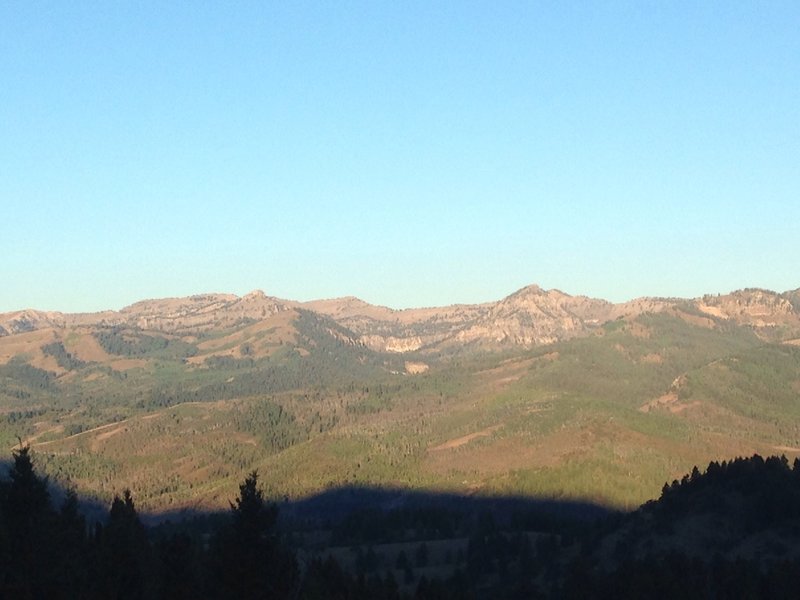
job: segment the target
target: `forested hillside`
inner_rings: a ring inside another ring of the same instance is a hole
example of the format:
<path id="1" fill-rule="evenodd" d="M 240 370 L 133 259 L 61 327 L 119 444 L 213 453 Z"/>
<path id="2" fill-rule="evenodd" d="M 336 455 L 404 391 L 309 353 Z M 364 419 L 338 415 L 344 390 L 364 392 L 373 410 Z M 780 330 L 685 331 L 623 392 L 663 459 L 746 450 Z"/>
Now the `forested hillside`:
<path id="1" fill-rule="evenodd" d="M 74 490 L 56 501 L 49 483 L 36 472 L 29 448 L 15 450 L 7 474 L 0 479 L 0 596 L 19 598 L 260 598 L 342 599 L 465 598 L 793 598 L 800 583 L 800 459 L 791 466 L 784 456 L 742 458 L 710 463 L 703 473 L 697 469 L 664 486 L 661 496 L 629 514 L 605 512 L 589 506 L 560 505 L 519 498 L 482 501 L 467 497 L 406 497 L 404 504 L 381 505 L 379 491 L 342 511 L 342 499 L 320 498 L 320 504 L 334 509 L 318 513 L 308 504 L 283 502 L 279 505 L 266 502 L 256 471 L 245 477 L 227 511 L 214 513 L 195 512 L 192 518 L 148 528 L 144 525 L 129 489 L 114 497 L 107 512 L 88 520 Z M 359 492 L 342 490 L 351 499 Z"/>
<path id="2" fill-rule="evenodd" d="M 348 299 L 301 305 L 255 293 L 244 296 L 209 295 L 138 303 L 122 311 L 84 315 L 26 312 L 3 316 L 6 335 L 0 337 L 0 442 L 10 449 L 21 441 L 31 445 L 47 475 L 105 503 L 129 487 L 145 512 L 225 506 L 243 477 L 254 468 L 270 475 L 263 483 L 269 497 L 295 499 L 340 486 L 384 486 L 449 493 L 510 494 L 589 501 L 617 508 L 633 508 L 658 494 L 663 483 L 698 465 L 736 455 L 783 453 L 792 458 L 800 454 L 797 399 L 800 388 L 800 349 L 793 295 L 750 290 L 692 300 L 644 299 L 619 306 L 533 287 L 488 305 L 395 311 Z M 365 338 L 377 335 L 393 339 L 394 351 L 383 350 Z M 414 350 L 409 339 L 431 337 Z"/>

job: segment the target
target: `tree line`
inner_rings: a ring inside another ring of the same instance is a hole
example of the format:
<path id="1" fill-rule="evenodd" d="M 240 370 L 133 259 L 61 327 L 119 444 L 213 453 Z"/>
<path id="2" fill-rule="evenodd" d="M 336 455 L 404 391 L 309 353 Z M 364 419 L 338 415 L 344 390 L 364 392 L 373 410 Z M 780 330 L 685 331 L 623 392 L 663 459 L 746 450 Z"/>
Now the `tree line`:
<path id="1" fill-rule="evenodd" d="M 36 473 L 28 446 L 14 451 L 6 478 L 0 481 L 0 598 L 23 600 L 77 599 L 98 600 L 222 599 L 265 600 L 291 598 L 314 600 L 323 598 L 400 599 L 397 583 L 390 577 L 347 574 L 333 559 L 312 558 L 301 572 L 296 555 L 281 538 L 276 527 L 278 508 L 265 500 L 256 472 L 250 473 L 239 487 L 239 496 L 231 503 L 229 512 L 207 533 L 198 535 L 182 530 L 159 534 L 147 529 L 139 517 L 130 490 L 114 497 L 104 521 L 90 524 L 82 513 L 76 492 L 67 491 L 62 501 L 55 503 L 46 478 Z"/>
<path id="2" fill-rule="evenodd" d="M 81 511 L 77 495 L 71 490 L 56 502 L 46 479 L 36 473 L 28 447 L 20 447 L 12 455 L 6 478 L 0 479 L 0 597 L 27 600 L 70 598 L 136 600 L 185 599 L 360 599 L 579 598 L 796 598 L 800 583 L 799 529 L 800 511 L 800 460 L 791 465 L 785 458 L 756 456 L 720 463 L 712 462 L 703 474 L 696 468 L 681 480 L 665 485 L 661 498 L 630 514 L 613 516 L 594 526 L 549 533 L 530 531 L 531 524 L 512 519 L 507 530 L 488 513 L 478 515 L 452 559 L 442 562 L 443 543 L 433 557 L 433 539 L 463 535 L 465 522 L 442 510 L 403 511 L 360 516 L 364 522 L 344 519 L 333 537 L 356 552 L 354 568 L 343 568 L 330 552 L 314 555 L 294 548 L 277 527 L 278 507 L 265 500 L 256 471 L 246 476 L 228 512 L 206 522 L 205 528 L 175 527 L 145 528 L 129 490 L 114 498 L 104 519 L 90 523 Z M 396 552 L 390 563 L 371 546 L 379 529 L 401 536 L 412 527 L 430 541 L 421 541 Z M 697 530 L 686 538 L 685 528 L 703 515 L 714 515 L 715 530 L 730 530 L 730 539 L 720 539 L 720 547 L 692 546 Z M 738 552 L 734 546 L 752 534 L 773 544 L 769 551 L 749 557 Z M 617 539 L 615 547 L 605 542 Z"/>
<path id="3" fill-rule="evenodd" d="M 23 600 L 71 598 L 137 600 L 141 599 L 238 598 L 256 599 L 285 598 L 297 587 L 298 570 L 294 556 L 281 543 L 275 531 L 277 509 L 265 501 L 259 488 L 257 472 L 251 473 L 240 486 L 240 495 L 231 505 L 230 513 L 207 540 L 197 539 L 186 533 L 175 533 L 155 539 L 140 520 L 130 491 L 115 497 L 103 522 L 89 524 L 79 509 L 78 499 L 74 491 L 68 491 L 59 506 L 55 506 L 46 480 L 35 472 L 29 449 L 24 447 L 14 452 L 7 478 L 0 482 L 0 597 Z"/>

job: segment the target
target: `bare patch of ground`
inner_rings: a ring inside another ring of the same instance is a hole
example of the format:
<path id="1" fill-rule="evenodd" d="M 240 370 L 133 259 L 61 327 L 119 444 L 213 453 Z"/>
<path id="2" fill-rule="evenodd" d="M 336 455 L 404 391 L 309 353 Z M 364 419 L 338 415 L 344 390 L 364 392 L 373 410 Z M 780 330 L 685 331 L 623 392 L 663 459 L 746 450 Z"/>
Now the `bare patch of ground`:
<path id="1" fill-rule="evenodd" d="M 57 440 L 52 440 L 35 444 L 38 447 L 42 447 L 60 443 L 70 440 L 74 440 L 80 437 L 88 437 L 100 431 L 117 428 L 122 431 L 122 425 L 131 419 L 125 419 L 125 420 L 95 427 Z M 102 439 L 105 439 L 119 432 L 116 431 Z M 99 434 L 98 438 L 105 434 Z"/>
<path id="2" fill-rule="evenodd" d="M 58 375 L 66 373 L 66 370 L 59 365 L 55 357 L 46 355 L 42 353 L 34 357 L 30 362 L 31 365 L 37 368 L 55 373 Z"/>
<path id="3" fill-rule="evenodd" d="M 103 433 L 98 434 L 95 438 L 95 442 L 101 442 L 107 440 L 107 439 L 124 431 L 124 427 L 120 426 L 115 428 L 108 431 L 104 431 Z"/>
<path id="4" fill-rule="evenodd" d="M 439 475 L 444 475 L 454 470 L 468 472 L 475 472 L 485 475 L 499 474 L 511 470 L 529 467 L 545 456 L 553 456 L 549 453 L 544 453 L 538 457 L 536 448 L 517 438 L 505 438 L 494 441 L 488 446 L 462 448 L 455 452 L 429 452 L 426 458 L 426 466 L 429 471 Z"/>
<path id="5" fill-rule="evenodd" d="M 710 306 L 702 304 L 698 304 L 697 308 L 701 311 L 712 316 L 717 317 L 723 319 L 729 319 L 728 315 L 723 312 L 719 307 Z"/>
<path id="6" fill-rule="evenodd" d="M 454 470 L 477 473 L 483 476 L 491 476 L 503 474 L 513 470 L 556 467 L 566 461 L 591 454 L 595 446 L 601 441 L 610 439 L 609 432 L 597 430 L 593 427 L 576 428 L 566 427 L 541 437 L 513 436 L 496 439 L 485 445 L 462 448 L 455 452 L 429 452 L 426 460 L 428 469 L 433 473 L 444 475 Z M 615 443 L 623 441 L 621 436 L 628 435 L 628 431 L 615 428 L 612 435 Z"/>
<path id="7" fill-rule="evenodd" d="M 543 361 L 554 361 L 559 359 L 559 352 L 551 352 L 542 356 L 528 359 L 513 359 L 505 361 L 496 367 L 478 372 L 481 379 L 485 381 L 490 390 L 495 392 L 503 389 L 512 383 L 519 380 L 526 375 L 533 364 Z"/>
<path id="8" fill-rule="evenodd" d="M 37 356 L 42 356 L 41 346 L 48 344 L 56 340 L 57 338 L 53 329 L 44 329 L 35 331 L 17 334 L 12 336 L 0 337 L 0 363 L 7 363 L 13 356 L 27 354 L 32 357 Z"/>
<path id="9" fill-rule="evenodd" d="M 78 332 L 76 331 L 66 337 L 69 341 L 65 341 L 65 348 L 78 359 L 85 362 L 96 362 L 105 363 L 113 360 L 113 356 L 107 353 L 92 334 L 88 332 Z"/>
<path id="10" fill-rule="evenodd" d="M 496 376 L 501 377 L 510 373 L 515 373 L 527 371 L 528 368 L 537 361 L 542 359 L 549 355 L 535 358 L 519 360 L 514 359 L 503 361 L 499 366 L 477 372 L 481 375 L 492 377 Z M 550 353 L 554 355 L 558 353 Z M 523 373 L 519 373 L 520 377 Z"/>
<path id="11" fill-rule="evenodd" d="M 0 337 L 0 364 L 4 364 L 17 355 L 27 356 L 28 361 L 31 366 L 55 373 L 58 375 L 67 372 L 58 363 L 55 358 L 44 353 L 41 347 L 60 340 L 54 329 L 49 328 L 17 334 L 10 336 Z"/>
<path id="12" fill-rule="evenodd" d="M 678 395 L 675 390 L 663 395 L 640 406 L 638 410 L 641 412 L 647 413 L 657 409 L 662 409 L 667 410 L 671 413 L 676 414 L 688 409 L 701 405 L 701 401 L 696 401 L 688 403 L 680 402 Z"/>
<path id="13" fill-rule="evenodd" d="M 35 443 L 38 439 L 47 434 L 52 433 L 61 433 L 64 429 L 64 425 L 49 426 L 49 423 L 40 423 L 35 424 L 34 426 L 37 431 L 34 435 L 28 438 L 23 442 L 26 444 L 30 444 Z"/>
<path id="14" fill-rule="evenodd" d="M 494 425 L 483 430 L 450 440 L 444 443 L 430 449 L 430 451 L 438 451 L 456 448 L 464 445 L 475 439 L 483 437 L 487 437 L 502 427 L 502 425 Z"/>
<path id="15" fill-rule="evenodd" d="M 714 328 L 717 325 L 713 319 L 690 314 L 676 309 L 674 315 L 690 324 L 708 329 Z"/>
<path id="16" fill-rule="evenodd" d="M 116 371 L 124 371 L 136 368 L 142 368 L 146 366 L 147 362 L 145 359 L 119 359 L 111 362 L 109 366 Z"/>
<path id="17" fill-rule="evenodd" d="M 773 448 L 778 451 L 783 452 L 796 453 L 800 453 L 800 448 L 791 446 L 783 445 L 777 445 L 773 446 Z"/>

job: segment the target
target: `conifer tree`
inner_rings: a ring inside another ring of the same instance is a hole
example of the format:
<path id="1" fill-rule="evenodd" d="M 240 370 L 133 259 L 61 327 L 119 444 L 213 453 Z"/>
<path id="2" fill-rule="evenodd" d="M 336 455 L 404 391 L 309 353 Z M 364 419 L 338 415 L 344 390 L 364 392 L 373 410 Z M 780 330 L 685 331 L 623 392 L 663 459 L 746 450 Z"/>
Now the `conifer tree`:
<path id="1" fill-rule="evenodd" d="M 100 531 L 97 544 L 99 554 L 98 559 L 100 571 L 97 583 L 102 597 L 123 600 L 138 600 L 147 596 L 148 587 L 152 584 L 150 561 L 150 548 L 147 533 L 137 514 L 130 490 L 125 489 L 122 499 L 115 495 L 110 509 L 108 523 Z"/>
<path id="2" fill-rule="evenodd" d="M 239 496 L 231 505 L 231 522 L 219 532 L 212 554 L 213 573 L 212 588 L 214 595 L 221 598 L 235 598 L 243 600 L 269 600 L 288 597 L 296 583 L 297 569 L 293 556 L 280 546 L 275 530 L 278 509 L 264 500 L 262 491 L 258 486 L 258 474 L 254 470 L 239 487 Z"/>
<path id="3" fill-rule="evenodd" d="M 56 590 L 59 598 L 78 598 L 86 596 L 89 584 L 87 567 L 89 559 L 85 517 L 79 512 L 78 496 L 73 489 L 67 491 L 57 516 L 57 521 L 53 541 L 54 546 L 57 550 L 57 559 L 55 577 Z"/>
<path id="4" fill-rule="evenodd" d="M 52 583 L 55 554 L 49 536 L 55 525 L 55 511 L 51 508 L 47 480 L 38 476 L 34 471 L 29 447 L 23 446 L 13 452 L 13 463 L 9 471 L 9 483 L 5 486 L 2 500 L 3 526 L 6 537 L 3 552 L 5 563 L 2 567 L 2 590 L 7 597 L 23 599 L 52 596 L 48 586 Z"/>

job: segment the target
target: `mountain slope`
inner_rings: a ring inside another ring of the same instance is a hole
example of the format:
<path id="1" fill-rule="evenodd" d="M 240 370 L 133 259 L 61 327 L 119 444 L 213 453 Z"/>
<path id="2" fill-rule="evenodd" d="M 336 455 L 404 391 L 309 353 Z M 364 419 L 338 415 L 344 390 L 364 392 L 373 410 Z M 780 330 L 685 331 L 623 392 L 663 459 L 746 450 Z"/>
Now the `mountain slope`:
<path id="1" fill-rule="evenodd" d="M 232 494 L 244 471 L 259 468 L 272 494 L 298 497 L 338 485 L 387 485 L 462 493 L 508 493 L 589 500 L 629 508 L 657 494 L 664 481 L 712 459 L 756 452 L 800 455 L 796 402 L 800 369 L 794 308 L 788 296 L 753 290 L 697 300 L 643 299 L 619 305 L 530 286 L 495 304 L 397 311 L 348 299 L 299 304 L 254 293 L 243 297 L 212 295 L 138 303 L 119 312 L 90 315 L 26 314 L 26 331 L 0 337 L 0 442 L 12 447 L 19 437 L 30 442 L 51 476 L 71 479 L 86 491 L 102 497 L 129 485 L 149 508 L 217 504 Z M 17 312 L 2 323 L 21 322 Z"/>

